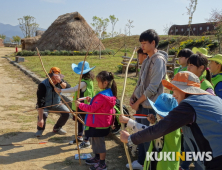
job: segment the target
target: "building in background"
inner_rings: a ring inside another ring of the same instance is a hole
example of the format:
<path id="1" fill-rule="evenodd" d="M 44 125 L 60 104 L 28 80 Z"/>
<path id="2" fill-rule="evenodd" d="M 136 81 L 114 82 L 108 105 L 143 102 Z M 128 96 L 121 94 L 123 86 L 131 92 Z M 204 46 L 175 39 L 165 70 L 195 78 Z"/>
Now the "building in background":
<path id="1" fill-rule="evenodd" d="M 193 36 L 193 35 L 195 36 L 204 35 L 206 32 L 206 34 L 210 34 L 210 32 L 214 30 L 214 26 L 213 23 L 199 23 L 197 24 L 191 24 L 191 26 L 190 35 Z M 188 35 L 189 29 L 190 29 L 188 25 L 188 24 L 184 25 L 172 25 L 169 30 L 168 35 L 184 35 L 184 36 Z"/>

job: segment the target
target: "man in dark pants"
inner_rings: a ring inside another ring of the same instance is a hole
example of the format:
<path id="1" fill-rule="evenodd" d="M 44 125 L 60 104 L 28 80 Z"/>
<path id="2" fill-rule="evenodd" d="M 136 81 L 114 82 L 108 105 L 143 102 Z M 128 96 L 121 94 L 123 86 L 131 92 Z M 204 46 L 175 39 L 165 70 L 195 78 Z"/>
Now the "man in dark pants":
<path id="1" fill-rule="evenodd" d="M 48 116 L 48 112 L 49 110 L 60 111 L 69 111 L 69 109 L 63 104 L 57 105 L 55 104 L 60 104 L 61 100 L 59 96 L 54 90 L 53 86 L 48 79 L 43 80 L 38 86 L 37 95 L 37 100 L 38 116 L 38 121 L 37 126 L 38 132 L 37 130 L 36 135 L 37 137 L 42 136 L 42 134 L 45 128 L 46 122 L 46 120 Z M 64 76 L 61 73 L 60 69 L 57 67 L 52 67 L 50 70 L 49 75 L 53 82 L 55 86 L 61 89 L 70 88 L 71 86 L 66 82 L 63 79 Z M 69 117 L 69 113 L 61 113 L 59 118 L 53 129 L 54 132 L 62 135 L 66 134 L 66 131 L 62 129 L 62 125 L 63 127 L 67 121 Z M 42 110 L 42 107 L 49 106 L 51 105 L 55 105 L 56 106 L 48 107 Z"/>
<path id="2" fill-rule="evenodd" d="M 152 108 L 147 100 L 147 98 L 154 102 L 155 102 L 159 95 L 163 93 L 163 86 L 161 82 L 166 76 L 166 65 L 168 56 L 165 52 L 157 50 L 157 48 L 159 41 L 159 37 L 155 30 L 150 29 L 143 32 L 140 36 L 139 40 L 141 44 L 141 47 L 144 53 L 148 54 L 148 57 L 143 61 L 140 72 L 138 80 L 137 85 L 130 99 L 130 104 L 132 108 L 137 111 L 137 114 L 155 114 L 155 112 Z M 142 143 L 138 146 L 139 150 L 139 155 L 137 160 L 132 163 L 133 169 L 143 169 L 143 164 L 145 159 L 146 153 L 149 147 L 149 142 L 144 142 L 146 143 Z M 145 125 L 149 126 L 149 121 L 145 119 L 141 120 L 137 119 L 137 121 Z M 127 163 L 126 167 L 129 168 L 129 166 Z"/>

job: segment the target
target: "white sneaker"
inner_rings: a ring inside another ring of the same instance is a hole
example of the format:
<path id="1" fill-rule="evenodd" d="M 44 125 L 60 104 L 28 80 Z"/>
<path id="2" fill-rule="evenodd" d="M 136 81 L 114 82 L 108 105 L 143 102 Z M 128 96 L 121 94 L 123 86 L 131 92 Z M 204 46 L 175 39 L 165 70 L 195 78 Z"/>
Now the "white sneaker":
<path id="1" fill-rule="evenodd" d="M 136 160 L 132 162 L 132 168 L 134 169 L 143 170 L 143 166 L 140 164 L 139 164 L 137 160 Z M 129 170 L 129 164 L 126 164 L 126 166 Z"/>

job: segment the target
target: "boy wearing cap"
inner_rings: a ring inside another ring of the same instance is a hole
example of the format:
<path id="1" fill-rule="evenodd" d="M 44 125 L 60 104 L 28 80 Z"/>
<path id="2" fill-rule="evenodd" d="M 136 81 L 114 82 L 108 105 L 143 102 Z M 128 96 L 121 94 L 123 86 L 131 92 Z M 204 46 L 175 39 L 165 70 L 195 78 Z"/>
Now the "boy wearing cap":
<path id="1" fill-rule="evenodd" d="M 198 146 L 199 151 L 203 154 L 207 152 L 211 153 L 212 159 L 205 155 L 204 160 L 204 165 L 206 170 L 217 170 L 221 169 L 222 155 L 222 149 L 221 145 L 222 141 L 222 135 L 221 131 L 222 127 L 222 111 L 221 113 L 222 105 L 222 101 L 219 97 L 211 95 L 211 94 L 201 89 L 200 88 L 200 82 L 198 77 L 194 74 L 190 72 L 186 71 L 182 71 L 177 74 L 171 82 L 171 83 L 164 80 L 162 82 L 165 87 L 173 91 L 173 95 L 177 101 L 179 105 L 171 111 L 169 113 L 165 118 L 153 126 L 141 131 L 131 135 L 127 131 L 122 131 L 120 137 L 121 141 L 126 143 L 131 142 L 135 144 L 139 144 L 145 142 L 150 141 L 165 135 L 181 127 L 185 126 L 189 126 L 190 131 L 183 131 L 184 137 L 191 137 L 195 146 Z"/>
<path id="2" fill-rule="evenodd" d="M 42 136 L 42 134 L 45 129 L 46 124 L 46 120 L 48 116 L 48 112 L 49 110 L 62 111 L 69 111 L 69 109 L 63 104 L 45 108 L 46 109 L 42 109 L 42 107 L 58 104 L 59 104 L 61 99 L 60 99 L 59 95 L 55 92 L 53 86 L 48 79 L 47 77 L 46 79 L 41 82 L 38 86 L 37 94 L 37 98 L 38 118 L 37 126 L 38 132 L 37 130 L 36 135 L 37 137 Z M 61 73 L 60 69 L 57 67 L 52 67 L 50 70 L 49 75 L 55 86 L 61 89 L 69 88 L 71 87 L 67 82 L 63 80 L 64 76 Z M 58 133 L 62 135 L 66 134 L 66 131 L 62 129 L 62 125 L 63 127 L 67 121 L 69 117 L 69 113 L 61 113 L 59 118 L 53 129 L 53 132 Z"/>
<path id="3" fill-rule="evenodd" d="M 178 129 L 170 133 L 160 137 L 152 141 L 148 151 L 146 151 L 150 153 L 153 152 L 157 152 L 159 157 L 161 152 L 180 152 L 181 144 L 181 134 L 180 129 Z M 150 100 L 148 99 L 152 107 L 155 111 L 157 114 L 156 113 L 157 121 L 154 116 L 155 115 L 149 114 L 147 118 L 150 123 L 150 126 L 152 126 L 161 120 L 165 118 L 164 117 L 168 115 L 169 111 L 178 106 L 178 104 L 175 98 L 173 98 L 171 94 L 168 94 L 164 93 L 159 96 L 158 97 L 155 103 L 155 104 Z M 149 161 L 145 160 L 144 163 L 144 170 L 164 170 L 162 169 L 178 170 L 179 166 L 179 161 Z M 127 127 L 132 128 L 133 132 L 135 133 L 139 131 L 149 127 L 141 124 L 131 119 L 124 116 L 120 116 L 120 119 L 119 119 L 121 123 L 127 123 Z"/>
<path id="4" fill-rule="evenodd" d="M 212 76 L 212 83 L 214 88 L 215 94 L 221 98 L 222 98 L 222 55 L 220 54 L 218 54 L 212 57 L 213 58 L 209 58 L 207 59 L 211 61 L 210 62 L 209 66 L 210 70 L 213 75 Z"/>
<path id="5" fill-rule="evenodd" d="M 141 34 L 139 39 L 143 52 L 148 54 L 148 57 L 143 61 L 139 75 L 138 82 L 137 80 L 137 85 L 130 99 L 130 104 L 131 108 L 137 111 L 137 114 L 155 114 L 155 112 L 152 108 L 146 98 L 152 99 L 150 100 L 155 101 L 159 95 L 163 93 L 164 88 L 161 82 L 165 77 L 167 72 L 166 67 L 167 60 L 168 56 L 164 51 L 156 50 L 159 42 L 159 37 L 155 30 L 150 29 L 145 31 Z M 134 161 L 132 165 L 134 169 L 141 169 L 144 162 L 146 156 L 146 152 L 149 147 L 149 142 L 139 144 L 139 153 L 138 160 Z M 149 125 L 149 121 L 145 119 L 137 119 L 137 122 L 141 123 L 148 126 Z"/>

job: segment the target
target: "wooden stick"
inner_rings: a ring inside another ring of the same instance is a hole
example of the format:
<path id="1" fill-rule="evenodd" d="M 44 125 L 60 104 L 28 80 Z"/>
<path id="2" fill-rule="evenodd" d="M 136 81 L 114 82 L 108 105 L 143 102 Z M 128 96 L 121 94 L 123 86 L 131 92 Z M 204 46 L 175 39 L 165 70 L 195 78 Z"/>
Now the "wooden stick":
<path id="1" fill-rule="evenodd" d="M 60 103 L 58 104 L 52 105 L 43 107 L 30 110 L 22 112 L 24 113 L 32 111 L 39 109 L 41 109 L 50 107 L 58 105 L 61 105 L 65 103 Z M 64 102 L 67 103 L 73 102 L 74 101 L 70 101 L 68 102 Z"/>
<path id="2" fill-rule="evenodd" d="M 8 146 L 21 145 L 34 144 L 46 144 L 48 142 L 46 141 L 41 141 L 43 142 L 30 143 L 18 143 L 10 144 L 6 144 L 0 145 L 1 146 Z"/>
<path id="3" fill-rule="evenodd" d="M 136 50 L 136 46 L 131 57 L 127 65 L 125 72 L 125 77 L 124 81 L 122 94 L 120 104 L 120 112 L 122 116 L 123 114 L 123 100 L 125 92 L 126 83 L 127 79 L 128 71 L 129 66 L 134 56 Z M 133 170 L 131 160 L 128 149 L 126 145 L 126 143 L 124 143 L 124 146 L 127 158 L 129 165 L 129 169 L 132 170 Z M 121 129 L 124 130 L 124 125 L 125 124 L 121 123 Z"/>
<path id="4" fill-rule="evenodd" d="M 120 116 L 120 114 L 116 114 L 104 113 L 96 113 L 82 112 L 76 112 L 74 113 L 81 114 L 92 114 L 105 115 L 109 115 Z M 66 111 L 55 111 L 51 110 L 48 112 L 53 113 L 70 113 L 72 112 Z M 125 115 L 123 116 L 131 116 L 129 115 L 123 114 Z"/>
<path id="5" fill-rule="evenodd" d="M 81 69 L 81 73 L 79 79 L 78 89 L 77 94 L 77 101 L 80 95 L 80 86 L 83 73 L 84 65 L 86 60 L 86 56 L 87 57 L 92 44 L 92 40 L 85 56 L 83 64 Z M 79 160 L 80 166 L 81 164 L 80 153 L 79 144 L 78 146 L 77 131 L 77 125 L 78 111 L 78 107 L 76 107 L 76 111 L 75 114 L 76 112 L 75 121 L 75 133 L 77 148 L 78 150 Z M 91 38 L 93 35 L 94 34 L 91 34 Z"/>

